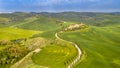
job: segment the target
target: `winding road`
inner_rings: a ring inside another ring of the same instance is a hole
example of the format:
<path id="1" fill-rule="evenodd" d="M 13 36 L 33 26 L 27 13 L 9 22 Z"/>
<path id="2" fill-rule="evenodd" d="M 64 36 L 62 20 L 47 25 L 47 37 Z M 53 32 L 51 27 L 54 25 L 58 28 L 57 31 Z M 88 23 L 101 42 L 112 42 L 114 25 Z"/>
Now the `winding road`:
<path id="1" fill-rule="evenodd" d="M 76 59 L 74 60 L 73 61 L 71 64 L 69 64 L 67 68 L 70 68 L 74 65 L 80 60 L 82 53 L 81 49 L 78 47 L 78 45 L 72 42 L 62 39 L 58 36 L 58 33 L 55 33 L 55 37 L 58 39 L 66 41 L 70 43 L 74 44 L 74 45 L 78 52 L 78 55 Z"/>
<path id="2" fill-rule="evenodd" d="M 72 44 L 74 44 L 74 46 L 77 50 L 78 51 L 78 55 L 77 58 L 72 61 L 67 67 L 68 68 L 70 68 L 74 65 L 80 60 L 82 53 L 81 49 L 78 47 L 78 45 L 72 42 L 62 39 L 58 36 L 58 33 L 55 33 L 55 37 L 60 40 L 66 41 Z M 11 68 L 16 68 L 25 61 L 26 61 L 26 59 L 32 55 L 34 54 L 32 53 L 37 53 L 41 50 L 39 49 L 35 49 L 35 50 L 29 53 L 27 54 L 29 55 L 27 55 L 22 59 L 10 67 Z"/>

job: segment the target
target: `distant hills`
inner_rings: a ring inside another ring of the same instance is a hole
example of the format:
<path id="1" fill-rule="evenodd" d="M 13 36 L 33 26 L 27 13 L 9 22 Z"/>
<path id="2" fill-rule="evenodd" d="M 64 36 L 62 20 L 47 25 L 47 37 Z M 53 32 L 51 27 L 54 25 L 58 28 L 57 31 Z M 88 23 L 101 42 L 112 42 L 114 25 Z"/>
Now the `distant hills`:
<path id="1" fill-rule="evenodd" d="M 54 20 L 55 23 L 57 20 L 71 22 L 82 23 L 80 22 L 87 24 L 97 26 L 102 26 L 115 24 L 120 23 L 119 21 L 120 17 L 120 12 L 103 13 L 99 12 L 66 12 L 54 13 L 42 12 L 38 13 L 34 12 L 27 13 L 23 12 L 15 12 L 13 13 L 0 13 L 0 19 L 1 17 L 0 22 L 0 26 L 4 26 L 12 24 L 12 23 L 17 24 L 18 22 L 22 22 L 26 19 L 32 17 L 38 17 L 39 20 L 44 17 L 44 21 L 46 19 L 47 21 L 48 17 L 50 20 L 50 18 Z M 8 23 L 3 24 L 3 19 L 8 21 L 6 22 Z M 51 22 L 53 22 L 52 20 Z"/>
<path id="2" fill-rule="evenodd" d="M 40 15 L 48 17 L 48 16 L 54 18 L 60 19 L 61 20 L 68 21 L 77 22 L 75 23 L 83 22 L 91 25 L 102 26 L 111 24 L 118 23 L 120 18 L 120 12 L 109 13 L 105 13 L 91 12 L 69 12 L 55 13 L 46 13 L 42 12 L 44 13 L 39 13 Z"/>

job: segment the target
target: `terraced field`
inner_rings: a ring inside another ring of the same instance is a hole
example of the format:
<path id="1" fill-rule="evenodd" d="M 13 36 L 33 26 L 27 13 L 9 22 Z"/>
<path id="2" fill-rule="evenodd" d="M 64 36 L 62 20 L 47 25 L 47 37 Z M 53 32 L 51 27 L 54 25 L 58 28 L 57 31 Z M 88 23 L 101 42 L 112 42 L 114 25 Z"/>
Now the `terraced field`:
<path id="1" fill-rule="evenodd" d="M 63 41 L 58 41 L 56 44 L 47 46 L 48 47 L 42 48 L 44 49 L 40 52 L 32 56 L 33 62 L 36 64 L 44 66 L 50 68 L 67 68 L 68 65 L 76 58 L 78 53 L 75 47 L 67 42 Z"/>
<path id="2" fill-rule="evenodd" d="M 120 59 L 119 55 L 120 51 L 120 38 L 119 34 L 120 36 L 119 28 L 120 28 L 119 26 L 115 26 L 101 27 L 92 27 L 92 25 L 89 29 L 80 31 L 71 32 L 67 32 L 59 34 L 59 36 L 63 38 L 64 39 L 74 42 L 79 45 L 79 46 L 83 51 L 84 54 L 83 55 L 81 59 L 80 63 L 79 63 L 73 68 L 81 68 L 79 67 L 86 68 L 120 68 Z"/>

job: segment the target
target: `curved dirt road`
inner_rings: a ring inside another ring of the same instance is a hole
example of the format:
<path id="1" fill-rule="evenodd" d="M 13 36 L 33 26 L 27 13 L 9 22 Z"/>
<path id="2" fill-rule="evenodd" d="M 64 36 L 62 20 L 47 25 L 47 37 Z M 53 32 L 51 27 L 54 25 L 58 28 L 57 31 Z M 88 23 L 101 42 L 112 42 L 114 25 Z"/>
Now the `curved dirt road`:
<path id="1" fill-rule="evenodd" d="M 23 62 L 27 61 L 29 57 L 30 57 L 35 53 L 37 53 L 42 50 L 38 48 L 39 49 L 35 49 L 35 50 L 30 52 L 23 58 L 19 61 L 12 65 L 10 68 L 18 68 L 20 64 L 21 66 Z M 24 68 L 24 64 L 23 67 Z"/>
<path id="2" fill-rule="evenodd" d="M 78 52 L 78 55 L 76 59 L 74 60 L 73 61 L 71 64 L 69 64 L 67 68 L 71 68 L 73 65 L 79 61 L 82 54 L 82 52 L 80 48 L 79 49 L 78 45 L 72 42 L 62 39 L 58 36 L 58 33 L 55 33 L 55 37 L 58 39 L 66 41 L 70 43 L 74 44 L 74 45 Z"/>

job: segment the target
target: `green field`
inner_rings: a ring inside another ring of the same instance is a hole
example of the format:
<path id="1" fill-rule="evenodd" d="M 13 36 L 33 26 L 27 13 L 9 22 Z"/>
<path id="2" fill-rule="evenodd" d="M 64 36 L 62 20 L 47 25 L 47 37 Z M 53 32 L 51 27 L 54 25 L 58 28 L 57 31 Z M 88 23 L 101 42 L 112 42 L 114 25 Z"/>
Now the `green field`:
<path id="1" fill-rule="evenodd" d="M 35 33 L 36 34 L 40 33 L 40 31 L 26 30 L 15 28 L 0 28 L 0 40 L 14 40 L 19 39 L 32 37 Z"/>
<path id="2" fill-rule="evenodd" d="M 36 64 L 47 67 L 52 68 L 65 68 L 76 58 L 77 54 L 78 54 L 76 49 L 72 44 L 68 42 L 62 41 L 61 42 L 60 40 L 55 43 L 57 44 L 50 45 L 44 48 L 43 49 L 43 50 L 36 54 L 32 56 L 33 62 Z"/>
<path id="3" fill-rule="evenodd" d="M 91 26 L 90 28 L 84 31 L 85 30 L 73 32 L 67 32 L 59 34 L 61 37 L 67 40 L 72 41 L 79 45 L 79 46 L 83 51 L 84 53 L 82 59 L 75 67 L 76 68 L 81 68 L 79 67 L 86 68 L 120 68 L 120 54 L 119 56 L 120 50 L 120 38 L 119 34 L 120 36 L 119 28 L 120 28 L 119 26 L 115 26 L 101 27 L 93 27 Z"/>

